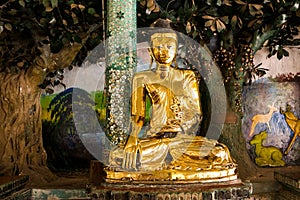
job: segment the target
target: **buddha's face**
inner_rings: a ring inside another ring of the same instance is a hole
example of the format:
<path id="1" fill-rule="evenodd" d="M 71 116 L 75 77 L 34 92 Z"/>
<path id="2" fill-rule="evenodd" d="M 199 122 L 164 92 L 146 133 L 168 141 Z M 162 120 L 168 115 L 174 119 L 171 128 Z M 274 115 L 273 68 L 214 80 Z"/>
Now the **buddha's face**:
<path id="1" fill-rule="evenodd" d="M 163 64 L 171 64 L 176 55 L 177 49 L 177 42 L 176 37 L 174 33 L 155 33 L 151 38 L 151 50 L 154 58 L 158 63 Z"/>

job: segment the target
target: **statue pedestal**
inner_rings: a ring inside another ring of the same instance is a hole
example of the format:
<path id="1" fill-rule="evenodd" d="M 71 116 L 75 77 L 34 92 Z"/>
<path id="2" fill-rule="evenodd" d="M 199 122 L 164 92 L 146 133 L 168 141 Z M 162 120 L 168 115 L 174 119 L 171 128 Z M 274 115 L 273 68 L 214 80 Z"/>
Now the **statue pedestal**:
<path id="1" fill-rule="evenodd" d="M 277 181 L 282 185 L 282 189 L 279 193 L 278 199 L 280 200 L 289 199 L 298 199 L 300 195 L 300 174 L 297 172 L 287 173 L 283 173 L 275 172 L 274 176 Z"/>
<path id="2" fill-rule="evenodd" d="M 90 179 L 91 183 L 89 190 L 89 196 L 94 200 L 108 200 L 112 199 L 125 200 L 131 200 L 135 199 L 146 200 L 198 200 L 231 199 L 250 199 L 250 195 L 252 191 L 252 185 L 243 183 L 240 179 L 216 182 L 196 182 L 168 181 L 147 182 L 147 184 L 141 182 L 139 183 L 134 181 L 126 180 L 122 182 L 108 182 L 104 180 L 104 176 L 103 165 L 99 162 L 96 161 L 91 163 Z"/>
<path id="3" fill-rule="evenodd" d="M 203 183 L 216 183 L 232 181 L 237 180 L 236 167 L 234 166 L 228 169 L 218 170 L 189 171 L 187 170 L 176 170 L 168 169 L 170 170 L 146 171 L 118 171 L 104 170 L 106 175 L 105 182 L 110 183 L 127 183 L 132 184 L 130 183 L 137 184 L 180 184 Z"/>
<path id="4" fill-rule="evenodd" d="M 30 189 L 26 189 L 25 186 L 29 181 L 29 176 L 1 176 L 0 179 L 0 199 L 29 199 L 31 195 L 31 191 Z"/>
<path id="5" fill-rule="evenodd" d="M 253 188 L 249 185 L 244 184 L 238 180 L 234 180 L 236 181 L 231 181 L 219 183 L 205 183 L 181 184 L 171 183 L 166 185 L 164 184 L 116 184 L 104 183 L 98 186 L 91 186 L 90 197 L 94 200 L 108 200 L 112 199 L 125 200 L 165 200 L 200 200 L 229 199 L 250 199 L 250 195 Z"/>

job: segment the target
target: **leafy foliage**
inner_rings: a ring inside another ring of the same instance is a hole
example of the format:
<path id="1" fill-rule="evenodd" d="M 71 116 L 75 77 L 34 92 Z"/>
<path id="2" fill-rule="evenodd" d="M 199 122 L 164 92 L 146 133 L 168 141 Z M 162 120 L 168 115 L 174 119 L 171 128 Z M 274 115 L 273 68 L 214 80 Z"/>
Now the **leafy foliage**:
<path id="1" fill-rule="evenodd" d="M 268 47 L 270 51 L 269 56 L 277 55 L 277 58 L 280 59 L 284 56 L 289 56 L 288 51 L 284 48 L 288 45 L 299 45 L 299 40 L 294 37 L 299 34 L 300 18 L 299 0 L 286 1 L 280 0 L 276 1 L 234 0 L 219 0 L 215 1 L 209 0 L 173 0 L 166 5 L 159 1 L 155 2 L 160 5 L 160 10 L 145 17 L 148 21 L 152 22 L 158 17 L 171 19 L 174 25 L 177 30 L 186 34 L 195 39 L 200 43 L 207 43 L 214 54 L 222 51 L 215 51 L 220 48 L 229 50 L 234 56 L 232 60 L 236 66 L 236 73 L 232 73 L 232 78 L 237 72 L 239 77 L 243 77 L 248 81 L 247 79 L 254 76 L 250 75 L 254 73 L 260 77 L 263 73 L 263 69 L 258 70 L 258 66 L 243 66 L 242 58 L 245 53 L 244 50 L 250 48 L 253 56 L 261 47 Z M 221 59 L 219 65 L 224 61 Z M 232 69 L 226 68 L 227 71 Z"/>
<path id="2" fill-rule="evenodd" d="M 58 85 L 62 85 L 66 90 L 66 85 L 62 82 L 64 78 L 63 72 L 64 74 L 64 69 L 59 69 L 53 72 L 49 72 L 47 76 L 43 82 L 43 83 L 39 85 L 41 89 L 45 89 L 45 92 L 49 94 L 51 94 L 55 91 L 54 90 L 53 88 Z"/>
<path id="3" fill-rule="evenodd" d="M 230 104 L 232 109 L 238 113 L 242 113 L 242 86 L 245 84 L 250 84 L 254 78 L 262 76 L 266 73 L 267 69 L 261 67 L 261 64 L 255 65 L 253 61 L 253 57 L 257 51 L 263 47 L 268 47 L 269 51 L 269 57 L 276 55 L 278 59 L 290 55 L 286 49 L 287 45 L 299 45 L 299 40 L 294 36 L 299 35 L 300 21 L 300 15 L 299 0 L 286 1 L 282 0 L 273 1 L 267 0 L 263 1 L 251 0 L 176 0 L 168 1 L 167 6 L 164 1 L 146 0 L 142 0 L 148 2 L 155 1 L 159 6 L 159 11 L 152 10 L 150 14 L 146 12 L 148 8 L 148 4 L 139 10 L 139 15 L 143 20 L 141 24 L 150 24 L 158 18 L 168 18 L 172 21 L 176 30 L 186 34 L 197 41 L 201 44 L 207 44 L 213 54 L 215 60 L 222 72 L 227 90 Z"/>
<path id="4" fill-rule="evenodd" d="M 76 0 L 67 1 L 63 0 L 8 0 L 0 3 L 0 71 L 17 72 L 25 70 L 33 64 L 37 56 L 41 54 L 39 47 L 44 44 L 50 44 L 52 53 L 58 53 L 65 46 L 76 43 L 81 43 L 83 38 L 87 37 L 86 34 L 91 27 L 96 26 L 95 30 L 89 35 L 87 41 L 84 41 L 84 46 L 77 56 L 77 58 L 73 61 L 73 65 L 79 65 L 86 56 L 88 51 L 94 48 L 103 39 L 102 22 L 103 18 L 102 13 L 102 6 L 101 1 L 90 1 L 86 0 L 82 1 Z M 50 71 L 45 81 L 41 86 L 44 88 L 49 85 L 55 85 L 60 84 L 61 79 L 57 76 L 54 80 L 53 77 L 62 73 L 61 71 L 56 72 Z"/>
<path id="5" fill-rule="evenodd" d="M 233 60 L 238 70 L 242 64 L 243 49 L 249 46 L 252 50 L 252 54 L 264 46 L 269 48 L 269 57 L 275 55 L 280 59 L 290 53 L 284 48 L 288 45 L 299 44 L 299 39 L 294 39 L 294 36 L 299 34 L 300 18 L 299 0 L 286 1 L 280 0 L 276 1 L 234 0 L 175 0 L 169 1 L 141 0 L 136 2 L 138 7 L 138 26 L 148 26 L 158 18 L 168 18 L 172 20 L 176 30 L 184 33 L 201 43 L 206 43 L 214 53 L 220 47 L 227 49 L 235 53 Z M 101 25 L 103 18 L 102 1 L 86 1 L 73 0 L 69 1 L 59 0 L 7 0 L 0 7 L 0 71 L 18 72 L 31 66 L 35 59 L 40 53 L 38 47 L 42 44 L 50 44 L 52 53 L 58 53 L 65 45 L 82 42 L 83 36 L 91 26 L 96 24 Z M 73 65 L 80 65 L 90 50 L 100 43 L 103 37 L 103 30 L 101 26 L 92 33 L 82 49 L 73 62 Z M 45 80 L 40 86 L 50 93 L 54 90 L 50 87 L 61 84 L 63 70 L 50 72 Z M 258 71 L 251 67 L 242 67 L 244 71 L 240 76 L 247 77 L 253 77 L 248 75 Z M 40 40 L 40 36 L 46 39 Z"/>
<path id="6" fill-rule="evenodd" d="M 168 18 L 173 21 L 175 29 L 188 35 L 202 44 L 206 43 L 214 53 L 220 47 L 236 52 L 233 60 L 237 66 L 242 65 L 241 60 L 244 48 L 249 46 L 254 54 L 265 45 L 270 51 L 269 56 L 276 55 L 278 59 L 289 55 L 285 45 L 299 45 L 299 39 L 293 39 L 299 32 L 300 19 L 299 0 L 284 1 L 280 0 L 276 1 L 236 0 L 175 0 L 169 1 L 137 0 L 138 12 L 138 26 L 148 26 L 158 18 Z M 38 48 L 40 44 L 50 44 L 52 53 L 57 53 L 65 46 L 76 42 L 80 43 L 89 28 L 94 25 L 100 25 L 96 30 L 91 33 L 89 38 L 73 63 L 73 65 L 80 65 L 90 50 L 94 48 L 103 38 L 103 29 L 101 25 L 104 19 L 102 3 L 107 1 L 70 0 L 72 1 L 58 0 L 6 0 L 0 6 L 0 71 L 17 72 L 28 68 L 40 52 Z M 52 72 L 41 86 L 43 88 L 61 83 L 60 72 Z M 250 77 L 244 75 L 250 72 L 245 71 L 243 77 Z M 243 70 L 257 71 L 251 68 Z M 40 36 L 46 39 L 41 40 Z"/>

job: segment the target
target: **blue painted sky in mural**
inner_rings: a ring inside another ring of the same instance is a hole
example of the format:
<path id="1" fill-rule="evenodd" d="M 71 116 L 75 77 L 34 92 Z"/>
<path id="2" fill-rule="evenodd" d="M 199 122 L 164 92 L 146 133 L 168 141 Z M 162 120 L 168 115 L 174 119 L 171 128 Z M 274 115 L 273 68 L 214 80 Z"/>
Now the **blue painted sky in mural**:
<path id="1" fill-rule="evenodd" d="M 293 112 L 298 119 L 300 118 L 300 98 L 299 100 L 300 87 L 298 83 L 278 82 L 274 82 L 265 80 L 263 81 L 254 83 L 250 86 L 244 88 L 243 92 L 244 112 L 244 116 L 242 122 L 242 128 L 244 137 L 246 141 L 246 145 L 251 158 L 255 159 L 254 147 L 249 143 L 253 136 L 260 133 L 262 131 L 267 131 L 268 136 L 263 143 L 263 146 L 273 146 L 277 148 L 282 152 L 284 152 L 288 146 L 294 134 L 286 122 L 284 115 L 279 112 L 280 108 L 285 111 L 288 103 L 291 107 Z M 292 147 L 288 154 L 283 157 L 284 161 L 289 165 L 300 164 L 300 137 L 298 137 Z M 270 111 L 269 105 L 274 106 L 277 110 L 272 115 L 269 121 L 270 129 L 266 123 L 258 123 L 255 128 L 252 136 L 249 135 L 252 123 L 253 116 L 258 115 L 267 115 Z"/>

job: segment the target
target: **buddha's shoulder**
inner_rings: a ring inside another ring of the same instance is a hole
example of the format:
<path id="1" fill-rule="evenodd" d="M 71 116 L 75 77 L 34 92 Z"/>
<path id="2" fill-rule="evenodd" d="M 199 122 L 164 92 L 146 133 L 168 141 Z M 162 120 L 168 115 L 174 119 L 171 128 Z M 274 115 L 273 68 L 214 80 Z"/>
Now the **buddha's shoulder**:
<path id="1" fill-rule="evenodd" d="M 184 76 L 190 76 L 194 77 L 195 76 L 195 72 L 193 70 L 189 69 L 183 69 L 179 68 L 175 70 L 177 71 L 175 72 L 180 73 Z"/>
<path id="2" fill-rule="evenodd" d="M 155 72 L 150 70 L 144 70 L 146 71 L 141 71 L 137 72 L 134 74 L 134 78 L 142 78 L 146 76 L 150 76 L 155 74 Z"/>

